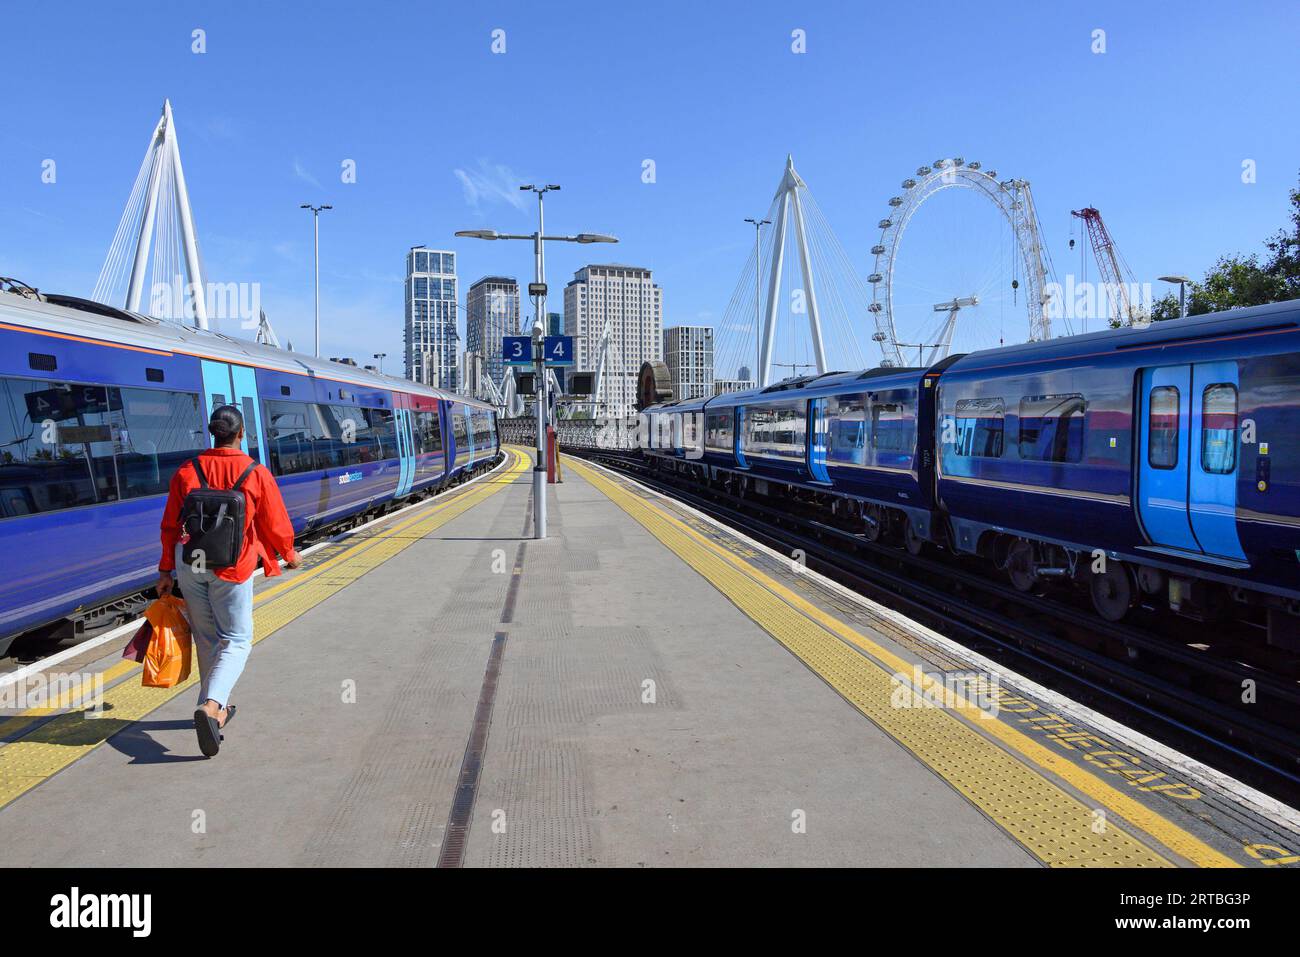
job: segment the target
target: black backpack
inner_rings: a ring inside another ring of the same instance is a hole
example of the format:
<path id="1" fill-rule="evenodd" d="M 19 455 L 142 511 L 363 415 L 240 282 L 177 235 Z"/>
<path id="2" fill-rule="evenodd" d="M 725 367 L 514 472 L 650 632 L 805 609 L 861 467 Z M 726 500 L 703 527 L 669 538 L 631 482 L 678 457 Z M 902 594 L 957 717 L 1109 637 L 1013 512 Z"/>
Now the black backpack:
<path id="1" fill-rule="evenodd" d="M 251 462 L 229 490 L 210 488 L 197 456 L 191 462 L 201 486 L 187 493 L 182 505 L 181 523 L 189 538 L 183 546 L 182 557 L 184 562 L 193 566 L 196 557 L 204 569 L 218 569 L 235 565 L 242 550 L 246 511 L 246 496 L 240 489 L 243 483 L 256 467 L 256 462 Z"/>

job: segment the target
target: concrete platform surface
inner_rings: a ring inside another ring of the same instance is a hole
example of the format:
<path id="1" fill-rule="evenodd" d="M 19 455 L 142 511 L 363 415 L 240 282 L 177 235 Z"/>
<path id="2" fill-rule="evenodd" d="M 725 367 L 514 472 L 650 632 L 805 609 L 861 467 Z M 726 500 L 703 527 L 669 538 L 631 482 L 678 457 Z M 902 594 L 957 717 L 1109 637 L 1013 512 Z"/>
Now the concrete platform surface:
<path id="1" fill-rule="evenodd" d="M 514 450 L 498 472 L 313 554 L 305 569 L 257 587 L 257 645 L 233 699 L 241 707 L 217 759 L 199 757 L 191 721 L 195 689 L 140 689 L 138 667 L 117 662 L 119 647 L 87 668 L 107 675 L 103 718 L 72 713 L 15 715 L 0 723 L 0 835 L 7 865 L 661 866 L 665 865 L 1146 866 L 1252 863 L 1242 841 L 1283 845 L 1296 835 L 1256 814 L 1241 834 L 1200 831 L 1130 783 L 1061 756 L 1002 716 L 991 720 L 960 708 L 898 706 L 900 669 L 934 664 L 883 625 L 836 607 L 836 599 L 740 540 L 693 520 L 592 466 L 568 463 L 564 483 L 550 489 L 550 538 L 530 541 L 530 464 L 524 454 Z"/>

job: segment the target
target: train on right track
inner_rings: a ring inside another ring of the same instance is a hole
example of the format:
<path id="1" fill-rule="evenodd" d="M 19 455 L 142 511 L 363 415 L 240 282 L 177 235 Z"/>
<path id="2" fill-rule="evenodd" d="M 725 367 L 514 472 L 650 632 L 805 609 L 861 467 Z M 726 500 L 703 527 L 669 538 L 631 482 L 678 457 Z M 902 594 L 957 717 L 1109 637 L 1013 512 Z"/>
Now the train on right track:
<path id="1" fill-rule="evenodd" d="M 1120 621 L 1141 603 L 1207 625 L 1241 617 L 1261 625 L 1270 644 L 1300 651 L 1300 300 L 946 357 L 931 368 L 886 368 L 798 377 L 744 392 L 646 407 L 650 435 L 671 437 L 641 450 L 654 467 L 682 473 L 731 496 L 791 499 L 871 541 L 893 539 L 916 555 L 931 545 L 989 562 L 1023 592 L 1054 582 L 1083 588 L 1104 620 Z"/>

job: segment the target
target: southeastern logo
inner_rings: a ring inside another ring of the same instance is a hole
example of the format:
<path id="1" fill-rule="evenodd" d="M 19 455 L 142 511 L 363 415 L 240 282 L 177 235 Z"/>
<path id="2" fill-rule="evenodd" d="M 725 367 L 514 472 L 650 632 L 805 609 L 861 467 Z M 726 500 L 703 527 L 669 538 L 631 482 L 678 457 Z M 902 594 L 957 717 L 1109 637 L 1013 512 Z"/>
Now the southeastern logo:
<path id="1" fill-rule="evenodd" d="M 343 485 L 362 480 L 363 477 L 363 473 L 359 471 L 355 471 L 342 474 L 338 478 L 338 484 Z"/>

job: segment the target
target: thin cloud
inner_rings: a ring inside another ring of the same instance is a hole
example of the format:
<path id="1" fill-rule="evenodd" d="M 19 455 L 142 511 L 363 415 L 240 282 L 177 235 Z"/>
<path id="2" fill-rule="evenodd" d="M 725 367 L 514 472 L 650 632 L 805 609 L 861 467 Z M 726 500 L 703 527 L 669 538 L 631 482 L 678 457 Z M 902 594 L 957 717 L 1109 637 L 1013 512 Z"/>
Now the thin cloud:
<path id="1" fill-rule="evenodd" d="M 502 164 L 493 164 L 480 160 L 476 169 L 455 168 L 454 173 L 461 184 L 467 205 L 476 210 L 499 203 L 505 203 L 521 211 L 525 209 L 525 199 L 519 187 L 524 180 L 508 167 Z"/>
<path id="2" fill-rule="evenodd" d="M 293 171 L 295 176 L 302 181 L 311 185 L 318 189 L 324 189 L 319 180 L 305 168 L 299 160 L 295 158 L 293 165 Z"/>

